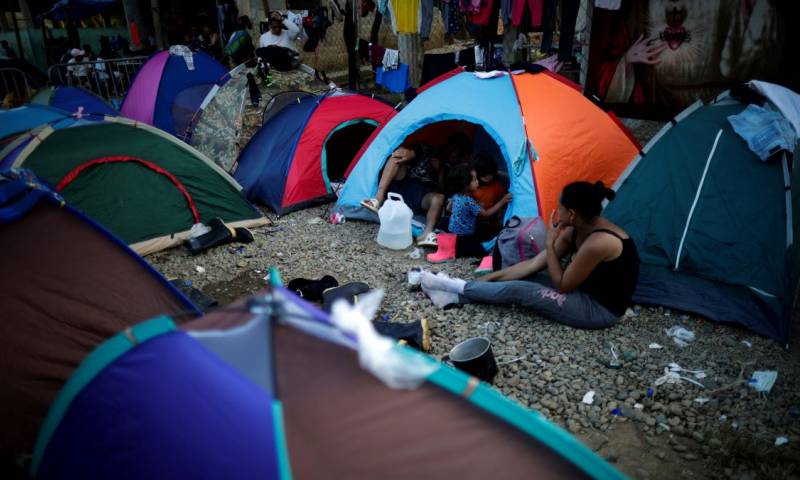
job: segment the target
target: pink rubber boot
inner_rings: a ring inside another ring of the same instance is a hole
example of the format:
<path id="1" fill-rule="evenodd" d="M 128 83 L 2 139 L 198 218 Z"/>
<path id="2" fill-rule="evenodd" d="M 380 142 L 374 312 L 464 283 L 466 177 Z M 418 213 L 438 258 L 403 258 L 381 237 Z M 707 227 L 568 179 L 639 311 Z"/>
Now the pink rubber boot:
<path id="1" fill-rule="evenodd" d="M 426 256 L 427 260 L 432 263 L 440 263 L 452 261 L 456 258 L 456 245 L 457 235 L 450 233 L 441 233 L 437 235 L 437 244 L 438 248 L 437 251 Z"/>
<path id="2" fill-rule="evenodd" d="M 482 258 L 480 265 L 473 272 L 477 274 L 482 274 L 489 273 L 493 271 L 493 258 L 490 254 Z"/>

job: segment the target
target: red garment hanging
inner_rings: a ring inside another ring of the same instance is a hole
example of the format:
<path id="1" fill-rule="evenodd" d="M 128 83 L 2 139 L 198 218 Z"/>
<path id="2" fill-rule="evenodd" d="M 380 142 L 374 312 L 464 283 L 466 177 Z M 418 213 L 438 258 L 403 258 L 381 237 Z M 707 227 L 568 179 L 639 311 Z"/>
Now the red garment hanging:
<path id="1" fill-rule="evenodd" d="M 469 22 L 475 25 L 488 25 L 490 21 L 491 16 L 494 6 L 495 0 L 481 0 L 480 6 L 480 10 L 475 14 L 467 17 Z"/>
<path id="2" fill-rule="evenodd" d="M 530 15 L 531 25 L 534 27 L 541 27 L 543 14 L 543 0 L 514 0 L 512 11 L 512 23 L 515 27 L 519 27 L 523 22 L 525 10 L 525 5 L 527 2 L 528 8 L 528 14 Z"/>

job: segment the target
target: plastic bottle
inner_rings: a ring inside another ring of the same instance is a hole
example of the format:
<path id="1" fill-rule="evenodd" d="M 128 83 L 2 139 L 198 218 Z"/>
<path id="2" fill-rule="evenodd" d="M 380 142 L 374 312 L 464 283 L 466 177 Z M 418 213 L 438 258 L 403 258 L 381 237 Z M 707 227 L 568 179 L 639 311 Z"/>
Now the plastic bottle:
<path id="1" fill-rule="evenodd" d="M 380 221 L 380 226 L 377 238 L 378 244 L 387 248 L 398 250 L 408 248 L 412 243 L 411 221 L 413 214 L 410 208 L 405 204 L 401 195 L 390 192 L 378 213 Z"/>

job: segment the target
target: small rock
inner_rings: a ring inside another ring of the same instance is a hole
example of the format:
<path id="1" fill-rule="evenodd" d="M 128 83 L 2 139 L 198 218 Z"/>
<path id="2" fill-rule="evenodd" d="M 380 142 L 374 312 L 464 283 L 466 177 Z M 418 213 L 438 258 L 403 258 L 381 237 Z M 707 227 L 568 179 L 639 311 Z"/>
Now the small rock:
<path id="1" fill-rule="evenodd" d="M 696 461 L 700 459 L 700 456 L 696 454 L 692 453 L 687 453 L 683 455 L 683 458 L 688 461 Z"/>
<path id="2" fill-rule="evenodd" d="M 673 450 L 680 453 L 686 452 L 689 450 L 688 449 L 685 445 L 677 443 L 672 446 Z"/>

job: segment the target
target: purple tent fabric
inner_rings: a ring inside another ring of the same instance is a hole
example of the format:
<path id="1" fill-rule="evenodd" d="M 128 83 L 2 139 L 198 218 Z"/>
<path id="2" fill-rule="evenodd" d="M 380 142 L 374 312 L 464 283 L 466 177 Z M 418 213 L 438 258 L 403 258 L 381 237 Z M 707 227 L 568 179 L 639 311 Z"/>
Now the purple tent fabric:
<path id="1" fill-rule="evenodd" d="M 143 122 L 152 125 L 154 116 L 159 84 L 161 80 L 162 74 L 169 58 L 169 54 L 166 50 L 156 54 L 147 61 L 138 72 L 130 89 L 127 93 L 121 108 L 121 114 L 125 117 Z"/>
<path id="2" fill-rule="evenodd" d="M 72 399 L 43 454 L 36 478 L 73 478 L 90 479 L 273 478 L 280 476 L 273 426 L 273 400 L 260 388 L 184 333 L 172 331 L 139 343 L 120 355 L 104 368 Z M 138 331 L 131 334 L 138 338 Z"/>

